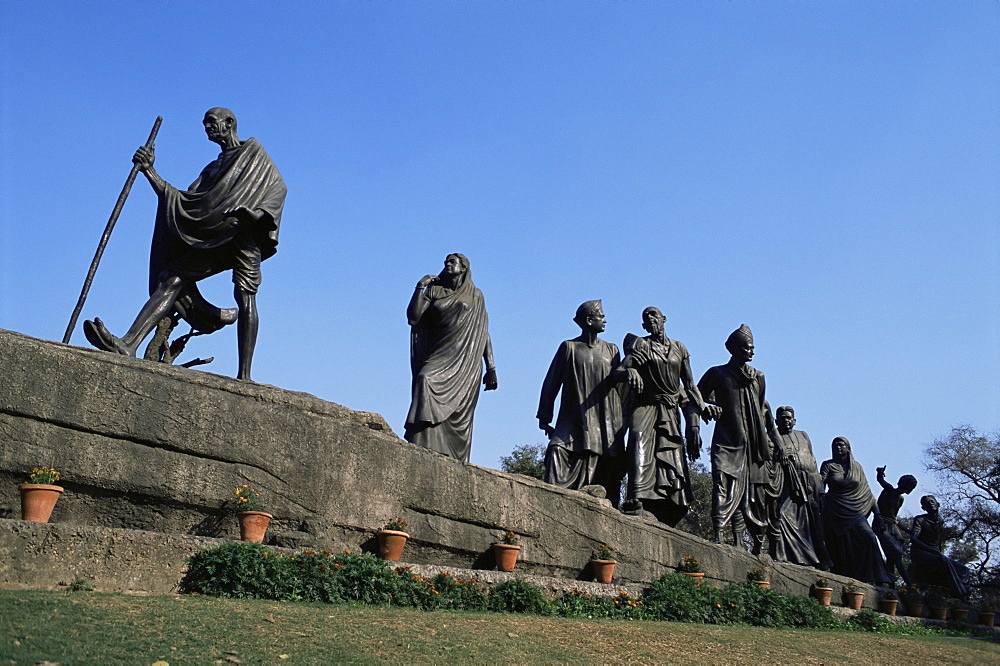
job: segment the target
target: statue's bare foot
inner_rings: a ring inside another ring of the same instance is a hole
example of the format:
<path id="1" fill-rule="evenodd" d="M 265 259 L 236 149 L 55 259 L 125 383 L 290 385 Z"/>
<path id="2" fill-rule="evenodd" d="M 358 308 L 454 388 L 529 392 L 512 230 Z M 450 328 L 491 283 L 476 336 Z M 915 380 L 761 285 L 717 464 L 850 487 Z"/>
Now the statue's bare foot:
<path id="1" fill-rule="evenodd" d="M 628 514 L 637 514 L 643 510 L 643 506 L 640 500 L 636 499 L 631 499 L 624 502 L 621 507 L 621 512 Z"/>
<path id="2" fill-rule="evenodd" d="M 134 357 L 134 352 L 128 348 L 120 338 L 111 334 L 103 323 L 98 317 L 93 320 L 86 320 L 83 325 L 85 335 L 89 342 L 96 348 L 101 350 L 120 354 L 125 356 Z"/>

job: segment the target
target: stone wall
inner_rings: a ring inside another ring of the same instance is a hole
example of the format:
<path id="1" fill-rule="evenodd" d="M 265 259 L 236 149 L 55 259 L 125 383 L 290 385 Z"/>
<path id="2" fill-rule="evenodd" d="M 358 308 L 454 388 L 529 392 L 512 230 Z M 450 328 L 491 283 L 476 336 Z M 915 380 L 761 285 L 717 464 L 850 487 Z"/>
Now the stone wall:
<path id="1" fill-rule="evenodd" d="M 563 490 L 529 478 L 458 462 L 400 440 L 378 414 L 353 411 L 307 394 L 30 338 L 0 329 L 0 518 L 18 518 L 18 485 L 34 466 L 53 466 L 63 472 L 65 489 L 51 520 L 60 524 L 157 532 L 198 544 L 194 536 L 235 538 L 235 522 L 224 506 L 234 487 L 245 482 L 262 491 L 267 510 L 276 515 L 270 534 L 278 545 L 370 550 L 373 531 L 391 517 L 402 516 L 409 524 L 408 562 L 486 570 L 493 566 L 489 545 L 501 529 L 520 533 L 523 547 L 519 568 L 522 573 L 570 579 L 584 578 L 590 553 L 597 543 L 608 543 L 618 555 L 617 581 L 646 583 L 675 568 L 683 556 L 696 555 L 704 564 L 709 582 L 743 580 L 748 569 L 764 565 L 776 590 L 804 595 L 818 572 L 810 568 L 759 560 L 736 548 L 715 545 L 644 518 L 622 516 L 607 502 L 579 492 Z"/>

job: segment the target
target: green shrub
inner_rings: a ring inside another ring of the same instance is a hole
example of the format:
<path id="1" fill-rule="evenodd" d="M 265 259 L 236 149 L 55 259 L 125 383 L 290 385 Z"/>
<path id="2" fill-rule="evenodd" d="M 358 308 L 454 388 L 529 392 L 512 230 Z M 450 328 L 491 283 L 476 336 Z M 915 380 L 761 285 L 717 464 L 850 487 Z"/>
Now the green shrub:
<path id="1" fill-rule="evenodd" d="M 857 612 L 845 622 L 849 628 L 860 631 L 883 633 L 894 633 L 895 626 L 887 617 L 871 609 L 862 609 Z"/>
<path id="2" fill-rule="evenodd" d="M 697 585 L 693 579 L 682 574 L 667 573 L 663 575 L 648 588 L 643 598 L 647 614 L 653 619 L 678 622 L 705 622 L 708 618 L 713 588 Z"/>
<path id="3" fill-rule="evenodd" d="M 188 558 L 188 570 L 181 585 L 184 591 L 229 598 L 289 599 L 294 588 L 291 571 L 281 557 L 276 555 L 260 544 L 233 541 L 210 548 Z"/>
<path id="4" fill-rule="evenodd" d="M 94 585 L 89 581 L 81 577 L 77 576 L 72 583 L 68 584 L 68 591 L 75 592 L 79 592 L 83 591 L 88 592 L 94 591 Z"/>
<path id="5" fill-rule="evenodd" d="M 574 591 L 564 594 L 551 602 L 552 612 L 557 615 L 564 617 L 594 617 L 595 604 L 594 599 L 585 593 L 579 590 Z"/>
<path id="6" fill-rule="evenodd" d="M 519 613 L 530 613 L 542 615 L 549 614 L 552 610 L 548 601 L 543 594 L 540 588 L 519 578 L 515 578 L 498 584 L 492 588 L 489 596 L 488 609 L 498 612 Z"/>
<path id="7" fill-rule="evenodd" d="M 839 622 L 828 607 L 819 605 L 814 599 L 780 594 L 748 582 L 734 583 L 723 589 L 701 584 L 682 574 L 664 574 L 648 588 L 641 601 L 622 591 L 611 597 L 593 597 L 576 590 L 549 602 L 540 588 L 517 577 L 489 588 L 474 579 L 462 580 L 442 572 L 430 578 L 414 574 L 408 567 L 390 569 L 388 563 L 370 554 L 316 552 L 308 551 L 287 555 L 254 543 L 228 542 L 193 555 L 182 586 L 183 591 L 223 597 L 396 605 L 431 610 L 488 610 L 500 612 L 601 618 L 662 620 L 726 625 L 745 624 L 765 627 L 844 628 L 860 631 L 930 635 L 975 635 L 988 633 L 988 629 L 969 628 L 967 623 L 950 623 L 948 630 L 911 625 L 897 625 L 872 610 L 860 610 L 845 625 Z M 82 578 L 70 587 L 84 590 Z"/>

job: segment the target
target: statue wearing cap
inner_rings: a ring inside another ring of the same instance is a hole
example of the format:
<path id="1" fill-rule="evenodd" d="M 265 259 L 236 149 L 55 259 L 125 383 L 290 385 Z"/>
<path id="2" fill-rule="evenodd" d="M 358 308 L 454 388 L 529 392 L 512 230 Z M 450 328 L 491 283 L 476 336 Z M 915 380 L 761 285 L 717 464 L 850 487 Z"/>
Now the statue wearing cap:
<path id="1" fill-rule="evenodd" d="M 762 523 L 761 512 L 751 512 L 750 501 L 753 496 L 751 484 L 760 481 L 756 477 L 776 459 L 783 457 L 765 397 L 765 381 L 763 373 L 748 365 L 754 354 L 753 336 L 749 327 L 743 324 L 727 338 L 726 347 L 732 356 L 726 364 L 709 368 L 697 385 L 707 405 L 705 412 L 708 417 L 716 420 L 711 447 L 713 490 L 712 513 L 715 543 L 722 543 L 722 530 L 732 522 L 737 546 L 741 542 L 744 524 L 749 528 L 757 551 L 764 533 L 770 526 Z"/>

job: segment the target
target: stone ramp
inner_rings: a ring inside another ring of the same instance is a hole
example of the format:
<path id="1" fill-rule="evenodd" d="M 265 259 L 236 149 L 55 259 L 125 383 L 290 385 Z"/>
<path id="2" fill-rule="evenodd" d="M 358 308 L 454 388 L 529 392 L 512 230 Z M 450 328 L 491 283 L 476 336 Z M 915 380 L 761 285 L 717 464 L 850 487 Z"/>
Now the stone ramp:
<path id="1" fill-rule="evenodd" d="M 0 562 L 11 575 L 42 566 L 26 562 L 27 554 L 61 552 L 61 566 L 54 555 L 31 581 L 79 575 L 109 589 L 169 590 L 186 555 L 204 544 L 238 536 L 236 524 L 224 505 L 236 486 L 247 482 L 262 493 L 266 509 L 275 516 L 269 531 L 276 545 L 337 551 L 373 549 L 372 533 L 392 517 L 404 517 L 411 535 L 405 554 L 414 564 L 482 571 L 494 568 L 490 545 L 504 529 L 521 535 L 520 575 L 568 580 L 572 586 L 583 576 L 592 551 L 600 542 L 610 545 L 619 561 L 615 579 L 625 584 L 646 585 L 693 554 L 703 563 L 708 585 L 742 581 L 750 569 L 764 567 L 775 590 L 805 596 L 819 572 L 811 568 L 774 562 L 729 546 L 719 546 L 645 518 L 621 515 L 607 500 L 553 486 L 531 478 L 459 462 L 398 439 L 378 413 L 358 412 L 304 393 L 32 338 L 0 329 L 0 518 L 19 518 L 17 486 L 34 466 L 54 466 L 62 472 L 65 491 L 55 508 L 50 528 L 4 525 L 7 553 L 16 553 L 17 561 Z M 867 604 L 874 604 L 873 588 L 862 584 Z M 830 575 L 836 589 L 852 580 Z M 108 562 L 89 575 L 85 565 Z"/>
<path id="2" fill-rule="evenodd" d="M 99 591 L 128 593 L 171 594 L 179 592 L 179 585 L 186 571 L 186 559 L 195 553 L 228 541 L 224 539 L 183 535 L 173 535 L 130 529 L 80 526 L 0 519 L 0 585 L 17 588 L 54 589 L 69 585 L 78 577 L 88 580 Z M 494 584 L 517 577 L 537 585 L 551 597 L 578 590 L 588 594 L 610 596 L 624 590 L 633 596 L 640 596 L 645 586 L 633 583 L 606 585 L 590 581 L 534 575 L 516 570 L 512 573 L 402 562 L 395 566 L 409 567 L 416 575 L 430 577 L 442 572 L 467 580 L 473 578 L 484 583 Z"/>

